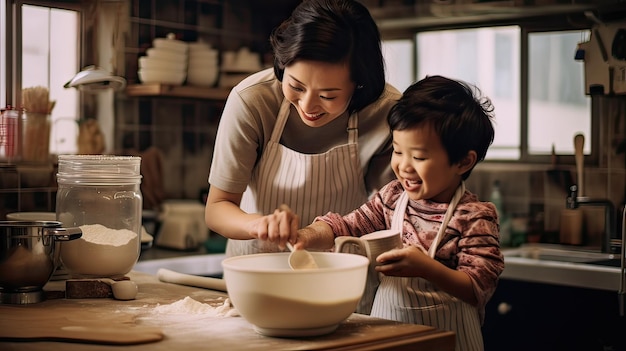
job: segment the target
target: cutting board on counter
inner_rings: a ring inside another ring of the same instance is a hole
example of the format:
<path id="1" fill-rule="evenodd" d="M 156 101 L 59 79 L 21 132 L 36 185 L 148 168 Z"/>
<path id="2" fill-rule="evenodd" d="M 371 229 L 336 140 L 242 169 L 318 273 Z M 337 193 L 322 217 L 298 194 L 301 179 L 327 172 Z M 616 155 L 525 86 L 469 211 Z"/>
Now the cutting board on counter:
<path id="1" fill-rule="evenodd" d="M 40 340 L 67 341 L 96 344 L 127 345 L 150 343 L 162 340 L 164 335 L 161 329 L 157 327 L 141 326 L 134 323 L 134 315 L 112 309 L 104 313 L 102 309 L 95 309 L 83 304 L 75 305 L 61 305 L 53 300 L 35 304 L 23 305 L 0 305 L 0 340 L 18 340 L 31 341 Z"/>

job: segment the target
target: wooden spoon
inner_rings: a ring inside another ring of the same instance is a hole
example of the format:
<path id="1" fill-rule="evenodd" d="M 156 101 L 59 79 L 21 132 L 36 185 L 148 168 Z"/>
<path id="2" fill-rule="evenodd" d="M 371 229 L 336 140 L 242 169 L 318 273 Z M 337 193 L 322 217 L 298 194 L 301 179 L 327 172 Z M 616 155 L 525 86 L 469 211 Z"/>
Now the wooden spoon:
<path id="1" fill-rule="evenodd" d="M 585 138 L 583 134 L 577 134 L 574 138 L 575 158 L 577 173 L 578 192 L 578 196 L 580 197 L 584 196 L 583 186 L 584 184 L 583 174 L 584 158 L 584 150 L 583 152 Z"/>
<path id="2" fill-rule="evenodd" d="M 286 246 L 290 249 L 291 253 L 289 256 L 289 264 L 291 268 L 295 270 L 300 269 L 315 269 L 319 268 L 316 262 L 311 253 L 306 250 L 296 250 L 290 242 L 287 242 Z"/>

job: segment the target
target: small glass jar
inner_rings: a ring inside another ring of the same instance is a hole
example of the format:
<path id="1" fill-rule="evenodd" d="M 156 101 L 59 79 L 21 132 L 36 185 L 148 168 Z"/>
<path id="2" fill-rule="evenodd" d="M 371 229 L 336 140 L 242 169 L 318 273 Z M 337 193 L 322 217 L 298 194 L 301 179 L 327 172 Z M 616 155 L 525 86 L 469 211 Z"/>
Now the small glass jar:
<path id="1" fill-rule="evenodd" d="M 140 190 L 141 177 L 140 170 L 141 157 L 127 156 L 85 155 L 60 155 L 57 176 L 58 188 L 56 200 L 56 212 L 57 220 L 70 227 L 80 227 L 83 233 L 80 239 L 62 243 L 60 253 L 61 263 L 71 276 L 76 278 L 99 277 L 120 277 L 131 271 L 138 259 L 141 247 L 141 231 L 142 197 Z"/>
<path id="2" fill-rule="evenodd" d="M 13 109 L 9 106 L 7 109 L 2 111 L 0 115 L 0 159 L 9 161 L 10 162 L 19 159 L 19 143 L 21 139 L 18 133 L 19 114 L 22 112 Z"/>

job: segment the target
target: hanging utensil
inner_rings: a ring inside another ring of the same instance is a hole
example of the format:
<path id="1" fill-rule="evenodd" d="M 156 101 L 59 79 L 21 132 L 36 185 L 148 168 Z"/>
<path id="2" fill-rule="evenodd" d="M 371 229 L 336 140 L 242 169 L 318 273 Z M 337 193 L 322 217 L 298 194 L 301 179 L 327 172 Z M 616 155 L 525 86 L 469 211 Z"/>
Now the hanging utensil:
<path id="1" fill-rule="evenodd" d="M 577 176 L 578 194 L 579 197 L 585 196 L 584 187 L 584 176 L 583 172 L 584 168 L 584 134 L 576 134 L 574 138 L 575 159 L 577 172 Z"/>

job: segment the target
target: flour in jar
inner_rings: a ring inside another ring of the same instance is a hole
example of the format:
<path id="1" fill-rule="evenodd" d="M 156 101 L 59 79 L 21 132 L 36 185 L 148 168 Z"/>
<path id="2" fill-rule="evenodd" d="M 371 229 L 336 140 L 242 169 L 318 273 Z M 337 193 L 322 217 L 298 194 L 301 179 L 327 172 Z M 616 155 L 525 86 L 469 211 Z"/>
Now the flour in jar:
<path id="1" fill-rule="evenodd" d="M 122 276 L 131 271 L 139 256 L 140 244 L 138 234 L 128 229 L 112 229 L 100 224 L 80 225 L 82 235 L 79 239 L 63 242 L 60 254 L 62 263 L 69 272 L 72 277 L 111 277 Z"/>
<path id="2" fill-rule="evenodd" d="M 100 224 L 92 224 L 90 225 L 84 225 L 80 226 L 82 233 L 82 239 L 91 243 L 101 245 L 122 246 L 126 245 L 133 240 L 136 240 L 137 234 L 131 230 L 125 229 L 116 230 L 108 228 Z"/>

